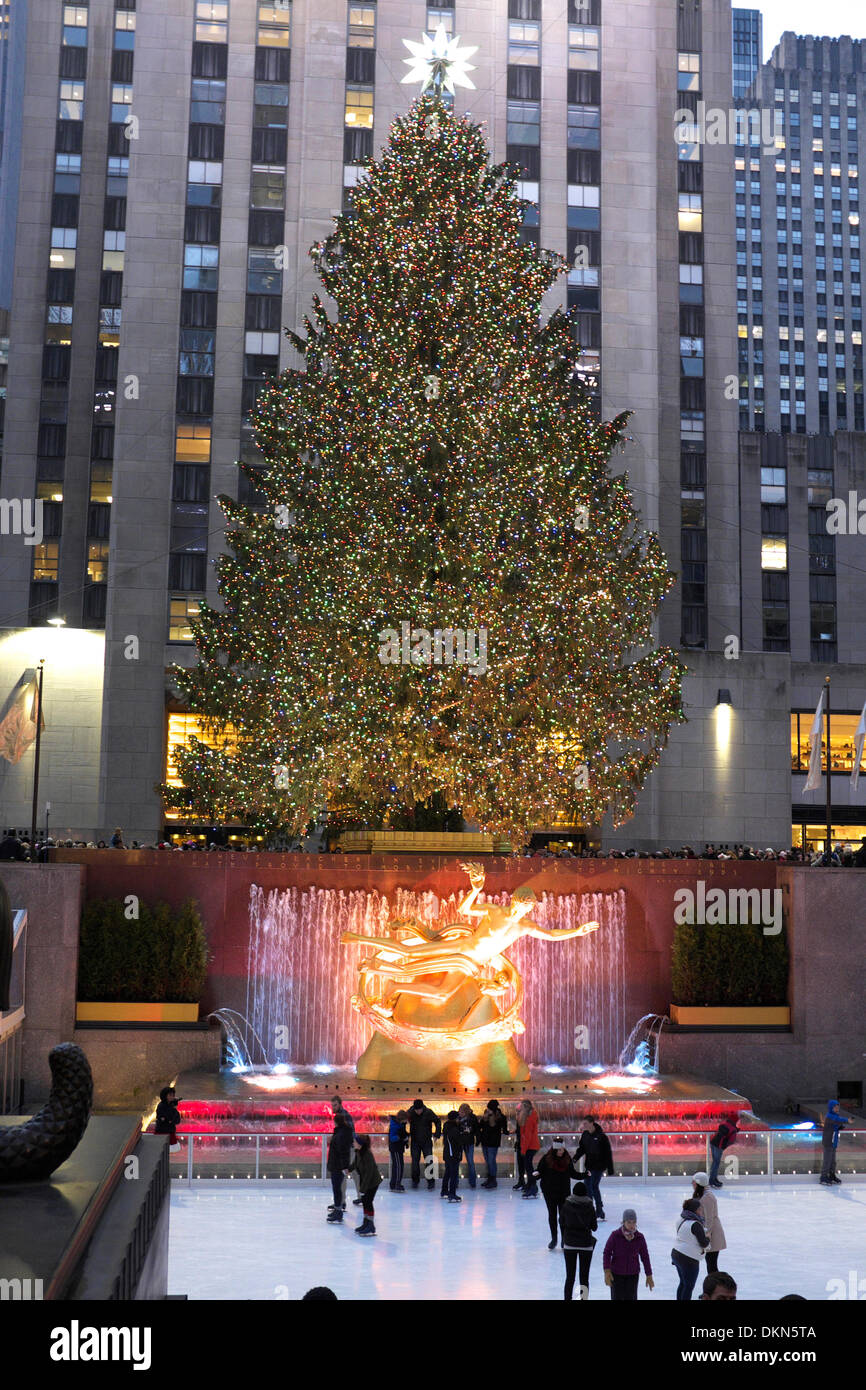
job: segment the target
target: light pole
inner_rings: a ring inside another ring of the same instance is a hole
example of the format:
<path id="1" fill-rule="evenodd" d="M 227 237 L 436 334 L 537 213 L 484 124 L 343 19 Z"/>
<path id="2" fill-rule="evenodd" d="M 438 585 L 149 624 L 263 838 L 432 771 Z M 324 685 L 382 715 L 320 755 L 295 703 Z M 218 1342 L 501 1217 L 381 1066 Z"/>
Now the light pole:
<path id="1" fill-rule="evenodd" d="M 36 862 L 36 835 L 41 739 L 44 666 L 44 658 L 39 661 L 36 704 L 36 728 L 31 829 L 31 862 Z"/>

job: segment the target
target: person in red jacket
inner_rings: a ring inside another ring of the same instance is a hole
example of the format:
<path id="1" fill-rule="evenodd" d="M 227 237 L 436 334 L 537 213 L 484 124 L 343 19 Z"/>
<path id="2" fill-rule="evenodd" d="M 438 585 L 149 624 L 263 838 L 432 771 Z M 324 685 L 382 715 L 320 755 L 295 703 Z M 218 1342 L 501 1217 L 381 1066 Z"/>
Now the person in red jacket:
<path id="1" fill-rule="evenodd" d="M 519 1144 L 519 1153 L 521 1160 L 522 1176 L 525 1176 L 526 1188 L 523 1194 L 523 1198 L 538 1198 L 537 1180 L 534 1171 L 534 1158 L 539 1149 L 538 1118 L 531 1101 L 524 1099 L 518 1108 Z"/>
<path id="2" fill-rule="evenodd" d="M 603 1254 L 603 1263 L 605 1282 L 611 1290 L 611 1301 L 637 1301 L 640 1267 L 642 1263 L 646 1277 L 646 1285 L 651 1291 L 654 1286 L 650 1261 L 644 1235 L 638 1231 L 636 1212 L 630 1208 L 624 1210 L 621 1226 L 612 1232 L 606 1243 Z"/>

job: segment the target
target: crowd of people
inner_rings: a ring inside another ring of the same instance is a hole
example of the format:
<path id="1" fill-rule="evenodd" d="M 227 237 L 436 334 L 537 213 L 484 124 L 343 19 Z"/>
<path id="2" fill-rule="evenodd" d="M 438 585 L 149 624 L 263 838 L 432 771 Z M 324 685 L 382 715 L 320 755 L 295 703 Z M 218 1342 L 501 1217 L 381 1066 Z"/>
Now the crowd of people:
<path id="1" fill-rule="evenodd" d="M 434 1191 L 439 1181 L 441 1199 L 451 1204 L 463 1201 L 458 1192 L 462 1163 L 469 1189 L 494 1190 L 499 1184 L 498 1156 L 507 1135 L 513 1141 L 518 1175 L 513 1190 L 529 1201 L 541 1195 L 546 1207 L 551 1252 L 561 1247 L 565 1266 L 564 1299 L 571 1302 L 576 1281 L 581 1299 L 588 1299 L 590 1271 L 598 1240 L 596 1233 L 606 1219 L 601 1182 L 615 1173 L 610 1142 L 596 1116 L 584 1117 L 576 1150 L 570 1153 L 562 1136 L 555 1136 L 542 1150 L 536 1109 L 528 1098 L 517 1105 L 513 1132 L 497 1099 L 490 1100 L 479 1118 L 465 1102 L 442 1120 L 418 1097 L 409 1110 L 399 1109 L 389 1120 L 390 1192 L 405 1194 L 406 1155 L 408 1150 L 410 1188 Z M 672 1224 L 672 1244 L 669 1257 L 678 1278 L 676 1301 L 691 1301 L 703 1263 L 706 1273 L 699 1298 L 708 1301 L 736 1300 L 737 1286 L 731 1274 L 718 1269 L 719 1255 L 728 1247 L 715 1192 L 723 1187 L 719 1174 L 725 1151 L 735 1143 L 739 1134 L 738 1113 L 724 1117 L 710 1142 L 711 1169 L 690 1175 L 691 1188 Z M 371 1148 L 371 1136 L 356 1134 L 354 1122 L 338 1095 L 331 1100 L 334 1127 L 326 1158 L 333 1198 L 327 1213 L 328 1224 L 342 1224 L 347 1207 L 347 1181 L 354 1177 L 357 1193 L 352 1202 L 362 1208 L 363 1220 L 355 1232 L 362 1237 L 376 1236 L 374 1201 L 382 1179 Z M 603 1279 L 613 1301 L 637 1301 L 641 1272 L 648 1290 L 655 1288 L 650 1254 L 634 1208 L 628 1206 L 602 1247 Z M 834 1099 L 829 1104 L 823 1132 L 824 1163 L 820 1182 L 836 1182 L 835 1153 L 840 1129 L 847 1123 Z M 433 1140 L 442 1137 L 441 1175 L 433 1154 Z M 486 1176 L 480 1184 L 475 1149 L 480 1147 Z"/>

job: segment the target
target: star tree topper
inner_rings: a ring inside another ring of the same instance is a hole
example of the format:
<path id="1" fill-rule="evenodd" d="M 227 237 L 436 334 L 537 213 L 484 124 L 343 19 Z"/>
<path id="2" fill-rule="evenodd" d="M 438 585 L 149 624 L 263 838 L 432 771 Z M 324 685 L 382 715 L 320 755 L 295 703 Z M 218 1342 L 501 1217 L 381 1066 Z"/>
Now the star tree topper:
<path id="1" fill-rule="evenodd" d="M 422 82 L 422 94 L 432 88 L 438 95 L 443 88 L 454 96 L 456 85 L 474 89 L 475 85 L 467 74 L 476 69 L 466 61 L 477 51 L 477 46 L 459 49 L 459 37 L 450 38 L 444 26 L 441 22 L 433 37 L 425 33 L 420 44 L 404 38 L 403 43 L 414 56 L 403 61 L 411 68 L 401 83 Z"/>

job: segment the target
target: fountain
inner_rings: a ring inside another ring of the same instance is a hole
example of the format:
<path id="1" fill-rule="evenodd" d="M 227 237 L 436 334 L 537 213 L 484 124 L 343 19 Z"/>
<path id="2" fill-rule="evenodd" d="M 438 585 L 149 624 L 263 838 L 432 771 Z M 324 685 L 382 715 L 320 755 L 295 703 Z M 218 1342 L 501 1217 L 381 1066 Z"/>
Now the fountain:
<path id="1" fill-rule="evenodd" d="M 661 1031 L 665 1023 L 671 1022 L 667 1016 L 655 1014 L 646 1014 L 639 1019 L 632 1029 L 619 1055 L 618 1064 L 620 1071 L 635 1075 L 659 1075 L 659 1044 Z"/>

